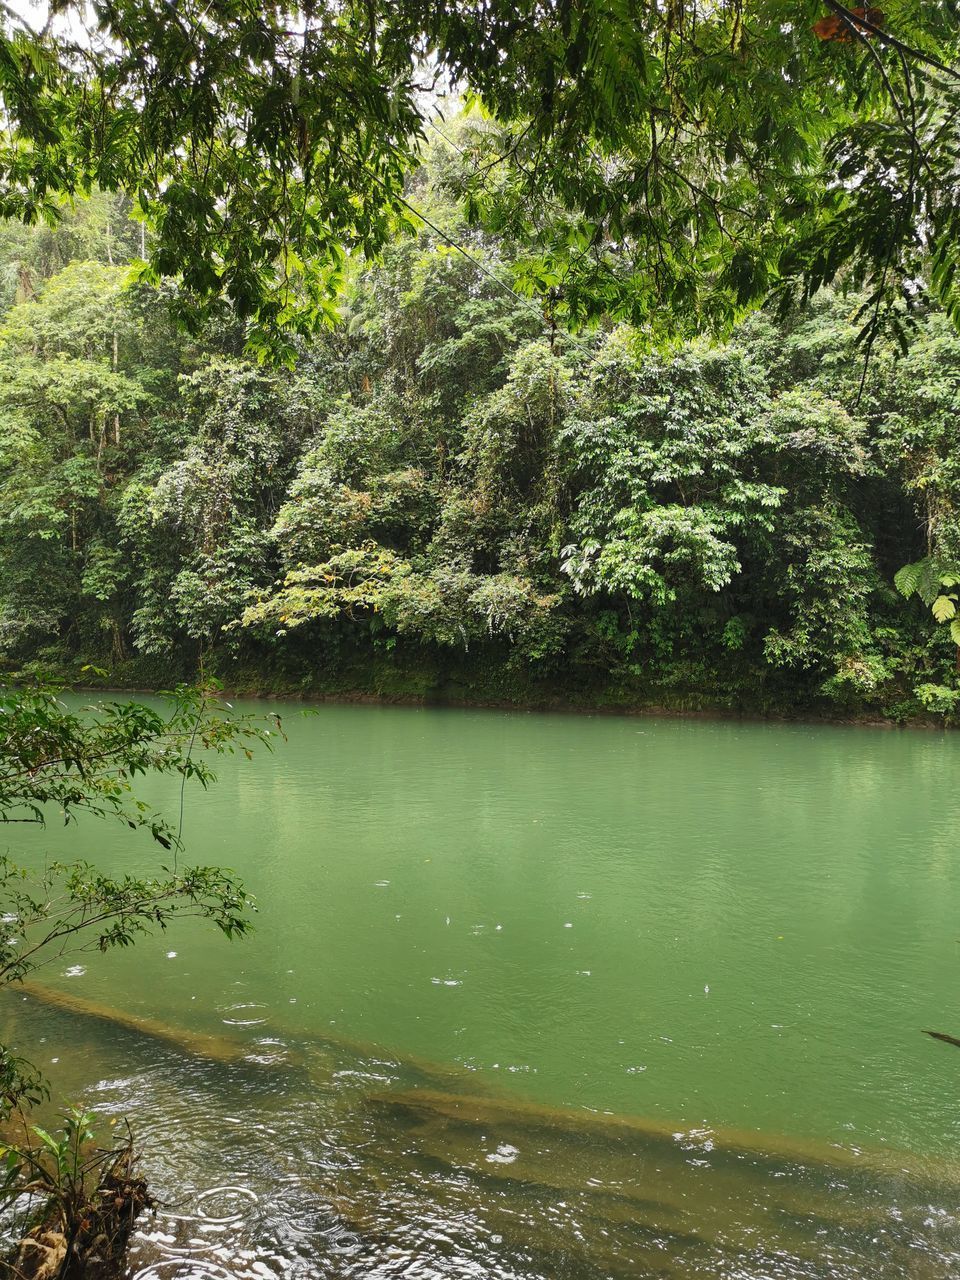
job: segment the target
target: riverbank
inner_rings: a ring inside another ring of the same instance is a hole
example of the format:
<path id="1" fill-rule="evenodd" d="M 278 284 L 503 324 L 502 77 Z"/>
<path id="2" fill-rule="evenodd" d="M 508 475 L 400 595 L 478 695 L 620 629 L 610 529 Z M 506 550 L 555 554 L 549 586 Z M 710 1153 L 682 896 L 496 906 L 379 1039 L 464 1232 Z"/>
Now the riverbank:
<path id="1" fill-rule="evenodd" d="M 560 699 L 519 701 L 493 698 L 465 699 L 426 695 L 384 694 L 360 690 L 329 693 L 294 692 L 256 686 L 234 686 L 221 687 L 225 698 L 311 703 L 320 705 L 422 707 L 456 710 L 492 710 L 538 714 L 655 718 L 701 721 L 737 721 L 747 723 L 795 724 L 897 730 L 947 731 L 956 727 L 952 720 L 926 715 L 897 719 L 869 713 L 840 714 L 802 709 L 794 711 L 773 711 L 739 710 L 721 706 L 692 709 L 661 704 L 587 703 Z M 80 682 L 70 686 L 78 692 L 156 696 L 163 692 L 160 688 Z"/>
<path id="2" fill-rule="evenodd" d="M 747 722 L 827 724 L 867 727 L 942 730 L 953 727 L 953 718 L 924 711 L 914 699 L 890 697 L 880 705 L 860 701 L 841 706 L 829 699 L 806 696 L 790 699 L 786 690 L 755 681 L 737 690 L 726 688 L 671 688 L 613 680 L 606 683 L 584 678 L 583 672 L 571 671 L 571 680 L 526 678 L 502 664 L 453 667 L 423 662 L 380 661 L 321 670 L 289 670 L 220 661 L 192 666 L 182 662 L 165 663 L 150 658 L 127 661 L 105 669 L 80 661 L 8 671 L 6 678 L 13 682 L 40 679 L 49 683 L 97 693 L 153 694 L 180 684 L 215 679 L 227 697 L 315 702 L 319 704 L 388 705 L 595 715 L 666 717 L 696 720 L 737 720 Z"/>

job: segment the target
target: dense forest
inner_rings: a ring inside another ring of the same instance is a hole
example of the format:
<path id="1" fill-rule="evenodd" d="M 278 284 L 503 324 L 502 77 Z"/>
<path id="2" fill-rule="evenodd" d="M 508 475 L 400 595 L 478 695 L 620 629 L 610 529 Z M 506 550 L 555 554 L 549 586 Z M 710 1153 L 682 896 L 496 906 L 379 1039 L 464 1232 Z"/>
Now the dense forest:
<path id="1" fill-rule="evenodd" d="M 288 368 L 258 363 L 246 350 L 243 324 L 224 310 L 187 336 L 173 314 L 173 286 L 129 282 L 145 234 L 120 197 L 97 195 L 54 229 L 6 225 L 0 243 L 4 316 L 0 333 L 0 646 L 7 671 L 71 678 L 156 687 L 203 672 L 234 688 L 581 705 L 625 705 L 885 715 L 949 714 L 957 702 L 954 642 L 918 599 L 905 600 L 892 581 L 902 565 L 934 552 L 947 561 L 960 555 L 958 444 L 960 336 L 933 305 L 919 316 L 906 352 L 879 338 L 868 352 L 857 340 L 862 297 L 827 290 L 783 318 L 760 311 L 733 328 L 724 342 L 700 337 L 651 347 L 649 331 L 607 321 L 572 333 L 546 322 L 540 305 L 507 286 L 512 244 L 471 227 L 461 197 L 463 152 L 438 139 L 410 188 L 429 221 L 396 237 L 377 264 L 352 267 L 338 325 L 300 344 Z"/>
<path id="2" fill-rule="evenodd" d="M 463 704 L 716 712 L 947 725 L 960 717 L 960 36 L 955 0 L 850 8 L 839 0 L 216 0 L 15 0 L 0 4 L 0 824 L 0 990 L 7 989 L 0 1054 L 0 1278 L 75 1280 L 160 1276 L 479 1275 L 491 1277 L 873 1275 L 956 1273 L 956 1137 L 931 1051 L 960 1044 L 950 1025 L 959 889 L 952 872 L 954 736 L 845 734 L 771 726 L 316 709 L 304 723 L 236 710 L 231 691 Z M 242 938 L 261 920 L 245 958 L 217 960 L 192 929 Z M 149 690 L 151 699 L 88 697 L 66 686 Z M 49 1117 L 63 1080 L 82 1099 L 52 1126 Z M 155 1150 L 146 1182 L 128 1109 Z M 66 957 L 117 953 L 96 976 Z M 134 966 L 123 952 L 170 929 Z"/>

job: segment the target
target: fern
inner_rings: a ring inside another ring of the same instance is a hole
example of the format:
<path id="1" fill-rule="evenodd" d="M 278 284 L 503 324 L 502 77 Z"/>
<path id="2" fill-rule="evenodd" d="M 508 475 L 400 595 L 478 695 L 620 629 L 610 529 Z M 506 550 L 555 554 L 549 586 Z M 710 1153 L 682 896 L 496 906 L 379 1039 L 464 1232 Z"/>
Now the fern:
<path id="1" fill-rule="evenodd" d="M 903 566 L 894 576 L 894 586 L 907 599 L 916 593 L 926 605 L 932 606 L 939 622 L 954 616 L 952 612 L 945 612 L 941 618 L 936 612 L 945 608 L 940 602 L 951 598 L 941 594 L 941 587 L 951 588 L 960 584 L 960 565 L 953 561 L 943 561 L 929 555 L 918 561 Z"/>
<path id="2" fill-rule="evenodd" d="M 940 562 L 932 557 L 927 557 L 917 563 L 918 575 L 917 593 L 926 605 L 930 606 L 939 594 L 941 582 L 941 575 L 944 569 Z"/>
<path id="3" fill-rule="evenodd" d="M 932 603 L 931 610 L 936 621 L 940 623 L 953 619 L 957 613 L 956 596 L 940 594 Z"/>
<path id="4" fill-rule="evenodd" d="M 894 576 L 894 584 L 898 591 L 906 598 L 912 596 L 918 589 L 923 561 L 917 561 L 903 566 Z"/>

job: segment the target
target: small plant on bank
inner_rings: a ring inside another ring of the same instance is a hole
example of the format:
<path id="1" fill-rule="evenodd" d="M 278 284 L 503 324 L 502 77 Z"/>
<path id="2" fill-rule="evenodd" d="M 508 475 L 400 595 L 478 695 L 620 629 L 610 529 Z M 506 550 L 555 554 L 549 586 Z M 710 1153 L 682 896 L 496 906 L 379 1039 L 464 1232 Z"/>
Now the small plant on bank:
<path id="1" fill-rule="evenodd" d="M 21 1239 L 14 1241 L 8 1265 L 18 1280 L 66 1280 L 113 1275 L 121 1268 L 133 1224 L 142 1210 L 152 1205 L 144 1179 L 137 1173 L 132 1134 L 128 1126 L 123 1140 L 106 1147 L 96 1145 L 90 1113 L 70 1107 L 62 1117 L 62 1130 L 55 1136 L 36 1124 L 28 1129 L 22 1109 L 17 1115 L 23 1126 L 23 1139 L 0 1144 L 0 1216 L 14 1223 L 28 1218 L 28 1229 Z"/>

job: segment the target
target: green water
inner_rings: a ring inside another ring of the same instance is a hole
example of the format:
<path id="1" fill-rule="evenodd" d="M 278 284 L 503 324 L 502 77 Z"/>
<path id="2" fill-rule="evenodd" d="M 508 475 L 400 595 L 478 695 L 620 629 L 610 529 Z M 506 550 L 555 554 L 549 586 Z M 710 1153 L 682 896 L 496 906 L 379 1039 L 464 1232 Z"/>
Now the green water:
<path id="1" fill-rule="evenodd" d="M 224 763 L 212 793 L 187 793 L 184 833 L 190 862 L 226 863 L 242 873 L 260 908 L 255 936 L 233 945 L 191 924 L 126 953 L 61 961 L 43 981 L 106 1006 L 241 1043 L 250 1061 L 228 1067 L 16 996 L 6 1002 L 8 1024 L 67 1092 L 83 1092 L 107 1112 L 139 1114 L 149 1167 L 170 1196 L 172 1218 L 141 1241 L 141 1267 L 156 1277 L 240 1275 L 502 1277 L 645 1275 L 839 1276 L 956 1274 L 960 1051 L 922 1036 L 923 1027 L 960 1034 L 960 740 L 953 736 L 840 728 L 330 706 L 306 716 L 289 704 L 280 709 L 290 739 L 272 755 Z M 16 838 L 29 855 L 87 856 L 114 869 L 145 870 L 157 856 L 148 841 L 90 822 Z M 177 787 L 166 784 L 145 794 L 174 807 Z M 826 1157 L 861 1152 L 837 1172 Z"/>

